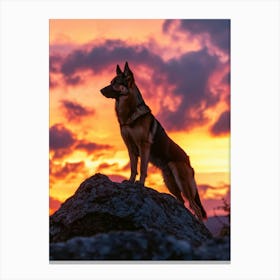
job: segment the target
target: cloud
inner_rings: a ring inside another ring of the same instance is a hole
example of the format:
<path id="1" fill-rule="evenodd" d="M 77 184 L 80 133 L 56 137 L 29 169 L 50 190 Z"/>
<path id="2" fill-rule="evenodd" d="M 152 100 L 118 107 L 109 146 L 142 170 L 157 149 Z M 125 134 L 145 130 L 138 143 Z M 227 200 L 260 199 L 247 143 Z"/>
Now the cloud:
<path id="1" fill-rule="evenodd" d="M 227 195 L 230 191 L 230 185 L 228 184 L 215 185 L 215 186 L 210 185 L 206 184 L 199 184 L 198 187 L 199 193 L 202 199 L 220 199 L 223 197 L 227 196 Z"/>
<path id="2" fill-rule="evenodd" d="M 77 173 L 83 172 L 85 167 L 85 163 L 84 161 L 81 161 L 77 162 L 67 162 L 63 164 L 51 164 L 50 172 L 50 176 L 54 177 L 56 179 L 61 179 L 66 181 L 66 178 L 70 176 L 71 177 L 74 173 L 74 177 L 78 176 L 77 175 Z"/>
<path id="3" fill-rule="evenodd" d="M 51 74 L 49 77 L 49 88 L 52 89 L 58 86 L 59 84 L 57 81 L 56 82 L 52 76 Z"/>
<path id="4" fill-rule="evenodd" d="M 229 85 L 230 85 L 230 80 L 231 76 L 230 78 L 230 72 L 226 73 L 228 74 L 225 74 L 221 82 L 224 84 Z"/>
<path id="5" fill-rule="evenodd" d="M 111 145 L 103 144 L 99 144 L 94 142 L 90 142 L 82 140 L 80 141 L 78 141 L 76 146 L 74 147 L 77 149 L 83 150 L 90 154 L 97 151 L 104 150 L 112 149 L 113 147 Z"/>
<path id="6" fill-rule="evenodd" d="M 72 76 L 66 76 L 65 79 L 66 84 L 73 86 L 75 86 L 80 84 L 84 81 L 82 79 L 79 75 L 76 75 Z"/>
<path id="7" fill-rule="evenodd" d="M 60 71 L 60 67 L 63 60 L 63 57 L 59 55 L 55 54 L 56 55 L 50 55 L 49 60 L 49 69 L 50 73 L 59 73 Z"/>
<path id="8" fill-rule="evenodd" d="M 213 126 L 211 127 L 210 131 L 212 135 L 217 136 L 228 134 L 230 131 L 230 111 L 226 111 L 222 113 L 219 118 Z"/>
<path id="9" fill-rule="evenodd" d="M 189 20 L 179 20 L 179 26 L 177 26 L 177 30 L 185 32 L 193 36 L 201 35 L 203 36 L 208 35 L 212 44 L 218 47 L 225 52 L 229 52 L 230 46 L 230 20 L 224 19 L 210 19 L 200 20 L 191 19 Z M 163 25 L 163 32 L 167 33 L 170 32 L 172 26 L 176 20 L 166 20 Z M 173 28 L 171 32 L 174 32 Z"/>
<path id="10" fill-rule="evenodd" d="M 79 103 L 67 100 L 62 100 L 61 103 L 61 107 L 64 113 L 64 114 L 68 121 L 78 122 L 80 121 L 82 117 L 86 117 L 87 116 L 92 115 L 95 113 L 93 109 L 85 107 L 80 104 Z"/>
<path id="11" fill-rule="evenodd" d="M 103 162 L 105 163 L 101 163 L 96 169 L 96 172 L 101 172 L 105 170 L 103 169 L 108 169 L 112 170 L 112 169 L 116 170 L 117 169 L 118 171 L 119 167 L 118 163 L 115 163 L 117 162 L 111 164 L 106 162 Z"/>
<path id="12" fill-rule="evenodd" d="M 209 84 L 209 79 L 212 74 L 220 68 L 222 64 L 218 56 L 209 53 L 207 47 L 197 51 L 187 52 L 183 54 L 178 58 L 164 61 L 160 55 L 151 51 L 144 45 L 129 45 L 125 42 L 120 40 L 106 40 L 88 50 L 82 48 L 67 55 L 61 64 L 61 71 L 67 84 L 69 79 L 74 79 L 80 75 L 81 71 L 85 70 L 89 70 L 94 74 L 100 74 L 102 71 L 110 69 L 114 70 L 116 64 L 124 65 L 125 60 L 129 62 L 132 69 L 142 66 L 142 69 L 149 69 L 149 82 L 145 83 L 144 94 L 157 98 L 159 93 L 153 91 L 164 87 L 169 88 L 171 86 L 172 90 L 165 93 L 167 97 L 161 96 L 158 102 L 160 105 L 159 112 L 157 116 L 163 123 L 164 127 L 169 130 L 181 130 L 190 129 L 198 125 L 203 125 L 209 121 L 205 114 L 205 110 L 217 104 L 222 96 L 212 93 Z M 141 71 L 138 75 L 136 71 L 136 83 L 137 81 L 137 75 L 141 76 Z M 79 78 L 75 82 L 80 83 Z M 169 97 L 169 102 L 166 98 Z M 169 104 L 174 103 L 172 106 Z"/>
<path id="13" fill-rule="evenodd" d="M 198 188 L 200 189 L 198 190 L 204 193 L 208 190 L 210 189 L 211 190 L 216 190 L 217 188 L 207 184 L 199 184 Z"/>
<path id="14" fill-rule="evenodd" d="M 66 128 L 61 124 L 54 124 L 50 129 L 50 149 L 68 148 L 69 147 L 75 142 L 75 140 L 74 136 L 71 131 Z"/>
<path id="15" fill-rule="evenodd" d="M 61 124 L 55 124 L 50 128 L 49 135 L 50 142 L 49 143 L 50 150 L 53 152 L 53 159 L 63 158 L 67 155 L 71 154 L 73 151 L 74 144 L 75 144 L 77 140 L 75 135 Z"/>
<path id="16" fill-rule="evenodd" d="M 103 162 L 97 167 L 95 172 L 99 172 L 101 173 L 105 172 L 105 173 L 109 171 L 117 174 L 118 173 L 130 171 L 130 164 L 129 162 L 123 166 L 120 166 L 118 162 L 109 163 L 107 162 Z"/>
<path id="17" fill-rule="evenodd" d="M 209 77 L 219 65 L 219 61 L 218 57 L 209 55 L 206 49 L 195 52 L 189 52 L 181 56 L 180 59 L 173 59 L 168 62 L 166 71 L 169 84 L 173 84 L 174 88 L 173 92 L 174 96 L 180 97 L 181 101 L 176 109 L 171 111 L 168 107 L 163 106 L 159 116 L 164 122 L 166 128 L 172 130 L 185 129 L 189 129 L 195 126 L 205 124 L 208 120 L 204 114 L 205 109 L 216 105 L 219 101 L 219 96 L 212 94 L 209 88 L 208 81 Z"/>
<path id="18" fill-rule="evenodd" d="M 200 185 L 198 185 L 198 188 L 201 200 L 204 207 L 209 217 L 215 215 L 215 213 L 219 215 L 223 215 L 227 214 L 223 210 L 219 210 L 216 208 L 223 205 L 222 199 L 225 199 L 229 204 L 230 202 L 230 185 L 226 184 L 217 186 L 213 186 L 204 184 Z"/>
<path id="19" fill-rule="evenodd" d="M 61 65 L 61 71 L 65 77 L 70 77 L 78 71 L 91 69 L 93 73 L 97 73 L 102 71 L 109 68 L 107 67 L 119 63 L 123 63 L 126 61 L 133 61 L 140 64 L 146 61 L 150 61 L 150 63 L 155 64 L 162 64 L 162 60 L 158 55 L 154 54 L 148 50 L 145 46 L 139 45 L 127 45 L 124 41 L 118 40 L 106 40 L 101 44 L 93 46 L 89 51 L 81 49 L 74 51 L 67 56 L 64 61 Z"/>
<path id="20" fill-rule="evenodd" d="M 50 129 L 50 135 L 49 133 L 50 141 L 50 149 L 53 153 L 53 159 L 62 158 L 67 155 L 71 154 L 74 150 L 82 150 L 90 154 L 96 151 L 99 151 L 111 149 L 113 146 L 105 144 L 100 144 L 82 139 L 77 139 L 76 135 L 71 131 L 65 127 L 61 124 L 54 124 Z"/>

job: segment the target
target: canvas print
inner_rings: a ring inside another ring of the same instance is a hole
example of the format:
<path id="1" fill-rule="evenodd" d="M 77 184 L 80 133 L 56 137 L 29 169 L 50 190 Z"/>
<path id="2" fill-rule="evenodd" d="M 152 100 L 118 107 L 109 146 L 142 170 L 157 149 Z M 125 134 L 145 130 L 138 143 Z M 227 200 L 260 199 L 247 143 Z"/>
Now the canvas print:
<path id="1" fill-rule="evenodd" d="M 230 34 L 230 19 L 158 19 L 152 20 L 92 19 L 50 19 L 49 24 L 49 83 L 50 105 L 49 140 L 49 222 L 50 261 L 230 261 Z"/>

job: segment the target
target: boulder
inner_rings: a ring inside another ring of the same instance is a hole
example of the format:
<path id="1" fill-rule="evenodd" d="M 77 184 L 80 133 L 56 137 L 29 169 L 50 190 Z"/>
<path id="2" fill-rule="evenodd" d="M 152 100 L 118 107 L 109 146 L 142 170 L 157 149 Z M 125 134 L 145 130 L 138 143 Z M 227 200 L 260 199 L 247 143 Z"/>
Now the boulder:
<path id="1" fill-rule="evenodd" d="M 61 206 L 50 218 L 50 260 L 172 260 L 215 259 L 224 259 L 225 255 L 220 255 L 221 245 L 218 253 L 213 251 L 207 255 L 207 246 L 213 248 L 215 241 L 205 225 L 196 219 L 188 209 L 171 195 L 158 192 L 150 188 L 129 183 L 114 183 L 106 175 L 96 174 L 83 182 L 72 197 L 66 200 Z M 228 249 L 227 245 L 222 245 Z"/>

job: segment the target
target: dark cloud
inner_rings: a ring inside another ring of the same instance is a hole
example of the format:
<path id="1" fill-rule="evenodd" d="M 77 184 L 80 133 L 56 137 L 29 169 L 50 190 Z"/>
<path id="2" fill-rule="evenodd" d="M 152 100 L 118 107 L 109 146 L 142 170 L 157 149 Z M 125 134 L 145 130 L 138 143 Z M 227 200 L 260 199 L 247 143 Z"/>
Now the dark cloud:
<path id="1" fill-rule="evenodd" d="M 211 127 L 210 131 L 212 135 L 217 136 L 227 134 L 230 132 L 230 111 L 226 111 L 222 113 L 216 123 Z"/>
<path id="2" fill-rule="evenodd" d="M 139 45 L 128 46 L 125 42 L 118 40 L 106 40 L 103 44 L 95 46 L 89 51 L 85 50 L 77 50 L 68 55 L 64 61 L 61 66 L 61 71 L 65 77 L 70 77 L 80 70 L 86 70 L 91 69 L 95 74 L 108 68 L 108 66 L 115 65 L 119 63 L 123 64 L 126 61 L 132 61 L 140 64 L 144 63 L 148 61 L 152 64 L 158 65 L 163 63 L 160 57 L 150 52 L 146 47 Z"/>
<path id="3" fill-rule="evenodd" d="M 67 100 L 62 100 L 61 103 L 61 107 L 68 121 L 80 122 L 81 118 L 87 116 L 92 115 L 94 114 L 94 110 L 83 106 L 80 104 L 79 103 Z"/>
<path id="4" fill-rule="evenodd" d="M 76 174 L 84 170 L 85 166 L 85 163 L 82 161 L 78 162 L 67 162 L 63 165 L 57 165 L 55 168 L 54 165 L 50 171 L 50 175 L 56 178 L 57 179 L 61 179 L 65 180 L 66 178 L 67 177 L 72 174 Z"/>
<path id="5" fill-rule="evenodd" d="M 103 163 L 102 163 L 96 168 L 96 172 L 102 172 L 107 169 L 114 170 L 114 171 L 118 171 L 120 170 L 119 167 L 118 163 L 115 163 L 117 162 L 111 164 L 106 162 Z"/>
<path id="6" fill-rule="evenodd" d="M 210 185 L 206 184 L 199 184 L 198 187 L 199 192 L 204 196 L 209 189 L 212 193 L 214 191 L 218 193 L 221 191 L 225 190 L 226 188 L 229 192 L 230 186 L 227 184 L 226 184 L 215 186 Z"/>
<path id="7" fill-rule="evenodd" d="M 146 95 L 154 95 L 152 88 L 168 83 L 174 88 L 173 92 L 166 92 L 167 95 L 179 98 L 181 101 L 178 107 L 175 111 L 170 109 L 166 104 L 163 99 L 159 100 L 161 104 L 161 109 L 158 117 L 165 127 L 169 130 L 190 129 L 195 126 L 205 124 L 208 120 L 204 113 L 206 109 L 217 104 L 220 100 L 220 96 L 212 93 L 208 86 L 208 80 L 212 73 L 221 67 L 221 63 L 218 56 L 209 54 L 207 48 L 194 52 L 187 52 L 177 59 L 172 59 L 165 61 L 157 54 L 152 52 L 143 45 L 128 45 L 124 42 L 119 40 L 108 40 L 97 46 L 93 46 L 91 50 L 77 50 L 68 55 L 63 62 L 61 66 L 61 70 L 65 80 L 78 75 L 79 71 L 84 70 L 90 70 L 94 73 L 99 73 L 105 70 L 112 69 L 112 76 L 114 75 L 115 65 L 118 64 L 123 65 L 124 61 L 128 61 L 133 72 L 133 66 L 142 65 L 149 68 L 152 72 L 149 82 L 150 86 L 146 91 Z M 137 83 L 137 73 L 135 73 L 136 81 Z"/>
<path id="8" fill-rule="evenodd" d="M 61 158 L 65 156 L 70 154 L 77 149 L 85 151 L 89 154 L 98 151 L 111 149 L 112 146 L 105 144 L 100 144 L 84 140 L 80 140 L 76 138 L 76 135 L 66 128 L 61 124 L 56 124 L 50 128 L 50 150 L 54 152 L 53 158 Z"/>
<path id="9" fill-rule="evenodd" d="M 198 186 L 199 191 L 205 192 L 209 189 L 213 190 L 217 188 L 210 185 L 205 184 L 201 184 L 199 185 Z"/>
<path id="10" fill-rule="evenodd" d="M 90 154 L 97 151 L 104 150 L 112 149 L 112 147 L 111 145 L 103 144 L 99 144 L 94 142 L 90 142 L 82 140 L 81 140 L 79 141 L 78 141 L 76 146 L 74 147 L 77 149 L 83 150 Z"/>
<path id="11" fill-rule="evenodd" d="M 230 85 L 230 72 L 229 72 L 225 75 L 224 74 L 224 78 L 223 76 L 221 83 L 222 82 L 223 84 Z"/>
<path id="12" fill-rule="evenodd" d="M 172 24 L 174 21 L 175 20 L 169 19 L 167 20 L 165 20 L 162 27 L 162 31 L 165 33 L 168 33 L 170 30 L 170 28 Z"/>
<path id="13" fill-rule="evenodd" d="M 169 61 L 166 66 L 167 77 L 170 84 L 174 84 L 174 89 L 173 94 L 181 99 L 181 102 L 175 111 L 170 111 L 167 106 L 162 106 L 162 109 L 158 116 L 163 122 L 166 128 L 170 130 L 189 129 L 195 126 L 204 124 L 208 120 L 204 114 L 204 110 L 218 103 L 220 97 L 211 93 L 208 86 L 208 79 L 213 72 L 219 65 L 219 61 L 218 57 L 209 55 L 206 49 L 204 49 L 197 52 L 190 52 L 183 55 L 178 59 L 174 59 Z"/>
<path id="14" fill-rule="evenodd" d="M 63 57 L 59 55 L 50 55 L 49 60 L 49 69 L 50 73 L 59 73 L 60 71 L 61 64 L 63 60 Z"/>
<path id="15" fill-rule="evenodd" d="M 49 142 L 50 148 L 51 150 L 64 149 L 70 148 L 75 142 L 75 137 L 71 131 L 66 128 L 61 124 L 54 124 L 50 129 L 49 133 L 50 143 Z"/>
<path id="16" fill-rule="evenodd" d="M 67 84 L 71 86 L 75 86 L 82 83 L 83 81 L 79 75 L 75 75 L 71 76 L 66 76 L 65 79 L 66 84 Z"/>
<path id="17" fill-rule="evenodd" d="M 179 20 L 179 30 L 187 32 L 193 35 L 199 35 L 208 34 L 212 43 L 217 46 L 222 50 L 229 53 L 230 45 L 230 20 L 222 19 L 211 19 L 199 20 L 192 19 L 188 20 Z M 163 26 L 163 31 L 168 33 L 172 24 L 174 20 L 166 20 Z"/>

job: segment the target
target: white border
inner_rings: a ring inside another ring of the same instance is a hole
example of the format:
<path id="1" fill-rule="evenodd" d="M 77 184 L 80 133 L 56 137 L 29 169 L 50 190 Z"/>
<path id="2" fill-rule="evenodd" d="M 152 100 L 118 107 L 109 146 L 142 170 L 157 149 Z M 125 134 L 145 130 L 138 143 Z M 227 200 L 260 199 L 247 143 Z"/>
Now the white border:
<path id="1" fill-rule="evenodd" d="M 0 279 L 142 279 L 272 279 L 279 279 L 279 174 L 279 1 L 105 1 L 51 1 L 1 0 L 1 180 L 0 205 L 1 209 Z M 232 162 L 232 185 L 231 189 L 232 209 L 232 253 L 231 264 L 173 264 L 113 265 L 109 264 L 73 265 L 59 265 L 49 264 L 48 256 L 48 23 L 49 18 L 231 18 L 232 58 L 231 102 L 232 122 L 231 154 Z"/>

